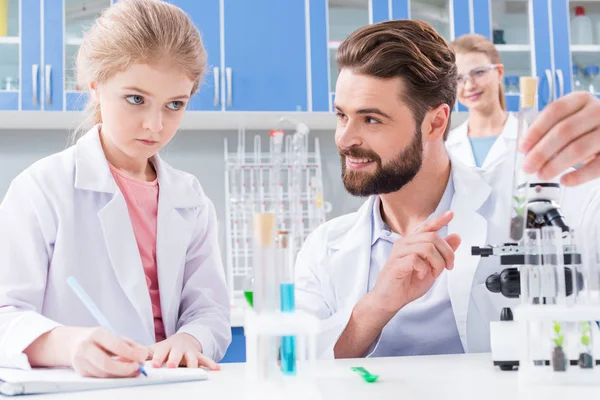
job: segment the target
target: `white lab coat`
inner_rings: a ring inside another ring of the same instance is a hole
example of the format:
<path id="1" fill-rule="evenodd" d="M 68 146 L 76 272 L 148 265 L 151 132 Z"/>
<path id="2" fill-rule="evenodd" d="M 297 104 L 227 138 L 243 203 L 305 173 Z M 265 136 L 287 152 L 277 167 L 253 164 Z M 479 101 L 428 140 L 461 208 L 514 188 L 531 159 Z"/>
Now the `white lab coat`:
<path id="1" fill-rule="evenodd" d="M 486 171 L 466 166 L 452 158 L 452 173 L 455 191 L 451 206 L 455 216 L 448 226 L 448 234 L 455 233 L 461 235 L 462 243 L 456 253 L 455 268 L 447 272 L 449 293 L 459 335 L 465 352 L 486 352 L 490 350 L 489 322 L 498 319 L 503 306 L 515 306 L 515 301 L 488 292 L 484 283 L 488 276 L 503 269 L 496 258 L 479 258 L 471 255 L 471 246 L 505 243 L 508 236 L 510 213 L 510 191 L 502 190 L 503 186 L 511 188 L 512 174 L 504 173 L 510 165 L 499 164 L 497 168 Z M 371 219 L 374 197 L 370 197 L 357 212 L 334 219 L 318 227 L 309 237 L 299 253 L 296 265 L 296 296 L 297 308 L 317 316 L 322 322 L 322 329 L 318 339 L 318 357 L 323 358 L 333 358 L 333 348 L 348 322 L 354 306 L 367 293 L 371 247 Z M 563 190 L 561 202 L 563 213 L 572 226 L 578 226 L 586 216 L 587 205 L 600 203 L 600 193 L 597 181 L 587 185 Z"/>
<path id="2" fill-rule="evenodd" d="M 97 322 L 67 285 L 66 278 L 73 275 L 90 295 L 118 333 L 144 345 L 155 343 L 152 306 L 137 244 L 124 197 L 115 183 L 104 155 L 96 126 L 69 149 L 39 161 L 19 175 L 12 183 L 0 207 L 0 351 L 19 354 L 39 336 L 58 326 L 98 326 Z M 214 206 L 204 193 L 197 179 L 191 175 L 174 169 L 156 156 L 152 159 L 158 174 L 159 194 L 156 250 L 162 317 L 167 337 L 179 332 L 191 334 L 200 341 L 205 355 L 217 361 L 222 358 L 231 340 L 229 301 L 217 239 L 217 222 Z"/>
<path id="3" fill-rule="evenodd" d="M 516 142 L 518 130 L 518 121 L 516 117 L 509 113 L 501 133 L 492 146 L 481 167 L 486 170 L 495 167 L 507 157 L 509 157 L 511 162 L 514 162 L 514 149 L 516 149 Z M 446 141 L 446 147 L 449 154 L 455 159 L 460 161 L 467 166 L 476 167 L 475 160 L 468 135 L 468 120 L 449 132 L 449 135 Z"/>

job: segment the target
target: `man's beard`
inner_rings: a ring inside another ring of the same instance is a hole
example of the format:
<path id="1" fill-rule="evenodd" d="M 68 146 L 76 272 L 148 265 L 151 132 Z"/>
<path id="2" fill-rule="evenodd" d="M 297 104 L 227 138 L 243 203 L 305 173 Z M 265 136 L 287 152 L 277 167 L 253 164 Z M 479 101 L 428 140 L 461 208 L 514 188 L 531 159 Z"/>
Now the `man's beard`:
<path id="1" fill-rule="evenodd" d="M 345 188 L 351 195 L 364 197 L 395 192 L 399 190 L 413 179 L 419 171 L 422 165 L 423 153 L 423 149 L 421 137 L 421 132 L 417 131 L 408 147 L 402 151 L 390 161 L 383 165 L 380 157 L 374 152 L 357 148 L 350 148 L 340 152 L 342 168 L 342 178 Z M 376 171 L 372 173 L 360 171 L 347 170 L 346 165 L 346 157 L 348 156 L 355 158 L 369 159 L 376 164 Z"/>

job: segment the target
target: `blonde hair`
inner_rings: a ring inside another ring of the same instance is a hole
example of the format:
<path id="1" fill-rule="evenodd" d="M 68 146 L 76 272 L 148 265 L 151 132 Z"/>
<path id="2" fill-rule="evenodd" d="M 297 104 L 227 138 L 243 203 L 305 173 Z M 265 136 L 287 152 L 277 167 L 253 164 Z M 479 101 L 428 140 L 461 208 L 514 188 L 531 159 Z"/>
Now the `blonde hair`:
<path id="1" fill-rule="evenodd" d="M 484 54 L 489 58 L 492 64 L 502 64 L 500 56 L 492 41 L 491 41 L 482 35 L 476 34 L 467 34 L 458 38 L 450 44 L 453 49 L 454 49 L 455 53 L 470 53 L 475 52 Z M 499 88 L 499 101 L 502 109 L 506 112 L 506 103 L 503 83 L 500 81 Z"/>
<path id="2" fill-rule="evenodd" d="M 200 34 L 187 14 L 179 8 L 162 0 L 120 0 L 105 10 L 85 34 L 76 58 L 76 70 L 77 82 L 80 88 L 87 90 L 91 81 L 103 83 L 118 73 L 126 70 L 134 63 L 152 63 L 164 60 L 181 69 L 189 79 L 194 82 L 191 95 L 197 91 L 206 68 L 207 57 Z M 99 102 L 90 96 L 86 109 L 87 118 L 78 129 L 74 137 L 75 141 L 82 132 L 101 122 L 102 118 Z"/>

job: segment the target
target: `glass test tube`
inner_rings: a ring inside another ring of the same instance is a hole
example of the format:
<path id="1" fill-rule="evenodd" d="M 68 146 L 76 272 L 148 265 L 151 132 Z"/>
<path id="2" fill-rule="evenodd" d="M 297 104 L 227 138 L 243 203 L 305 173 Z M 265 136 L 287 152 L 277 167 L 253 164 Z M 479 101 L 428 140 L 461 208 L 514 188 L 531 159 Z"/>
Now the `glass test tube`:
<path id="1" fill-rule="evenodd" d="M 277 238 L 276 242 L 279 253 L 280 275 L 280 308 L 282 313 L 291 313 L 295 311 L 294 278 L 294 270 L 293 241 L 288 231 L 281 231 L 277 233 Z M 281 368 L 282 372 L 287 375 L 296 375 L 296 341 L 294 336 L 283 336 L 280 350 Z"/>
<path id="2" fill-rule="evenodd" d="M 521 300 L 522 304 L 536 305 L 540 304 L 542 295 L 542 250 L 541 231 L 538 229 L 531 228 L 525 230 L 524 240 L 525 260 L 525 264 L 520 274 L 521 280 Z M 543 366 L 545 363 L 547 345 L 538 339 L 542 337 L 545 330 L 545 325 L 543 321 L 525 321 L 529 332 L 527 336 L 528 343 L 525 344 L 530 353 L 526 354 L 527 361 L 532 361 L 535 366 Z"/>
<path id="3" fill-rule="evenodd" d="M 512 241 L 519 242 L 522 240 L 527 221 L 527 210 L 528 198 L 527 194 L 529 185 L 529 175 L 524 172 L 522 168 L 524 161 L 525 155 L 517 150 L 515 153 L 515 166 L 513 176 L 513 187 L 511 201 L 511 219 L 509 236 Z M 538 78 L 532 77 L 520 77 L 520 84 L 521 91 L 520 100 L 520 107 L 518 115 L 518 119 L 517 146 L 521 141 L 527 128 L 527 123 L 534 119 L 536 115 L 536 96 L 537 92 Z"/>
<path id="4" fill-rule="evenodd" d="M 275 237 L 275 227 L 276 219 L 274 213 L 255 213 L 253 220 L 254 242 L 253 265 L 253 308 L 257 314 L 275 313 L 278 309 L 277 300 L 275 296 L 277 283 L 276 268 L 277 254 L 274 241 Z M 276 376 L 277 366 L 277 338 L 272 336 L 262 336 L 257 339 L 257 369 L 256 373 L 260 380 L 268 380 Z"/>
<path id="5" fill-rule="evenodd" d="M 542 279 L 542 294 L 546 304 L 566 304 L 566 290 L 563 245 L 562 230 L 558 227 L 550 226 L 542 227 L 542 246 L 543 256 Z"/>

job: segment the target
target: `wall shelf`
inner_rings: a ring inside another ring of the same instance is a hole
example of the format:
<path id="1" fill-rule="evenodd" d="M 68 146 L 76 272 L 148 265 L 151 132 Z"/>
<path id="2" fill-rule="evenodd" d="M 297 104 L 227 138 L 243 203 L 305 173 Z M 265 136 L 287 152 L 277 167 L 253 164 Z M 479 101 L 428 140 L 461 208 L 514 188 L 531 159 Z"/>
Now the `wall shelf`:
<path id="1" fill-rule="evenodd" d="M 326 112 L 251 112 L 189 111 L 185 114 L 179 130 L 237 130 L 238 128 L 268 130 L 279 128 L 287 129 L 291 128 L 289 123 L 280 121 L 285 117 L 305 124 L 312 130 L 334 130 L 337 123 L 336 114 Z M 71 130 L 76 129 L 84 118 L 84 112 L 65 111 L 61 112 L 19 111 L 0 111 L 0 131 L 5 130 Z"/>
<path id="2" fill-rule="evenodd" d="M 496 48 L 499 52 L 528 52 L 531 50 L 531 46 L 528 44 L 498 44 L 497 43 Z"/>
<path id="3" fill-rule="evenodd" d="M 571 45 L 571 49 L 572 53 L 592 53 L 597 52 L 595 53 L 600 53 L 600 45 Z"/>
<path id="4" fill-rule="evenodd" d="M 6 36 L 0 36 L 0 45 L 3 44 L 20 44 L 20 37 Z"/>

